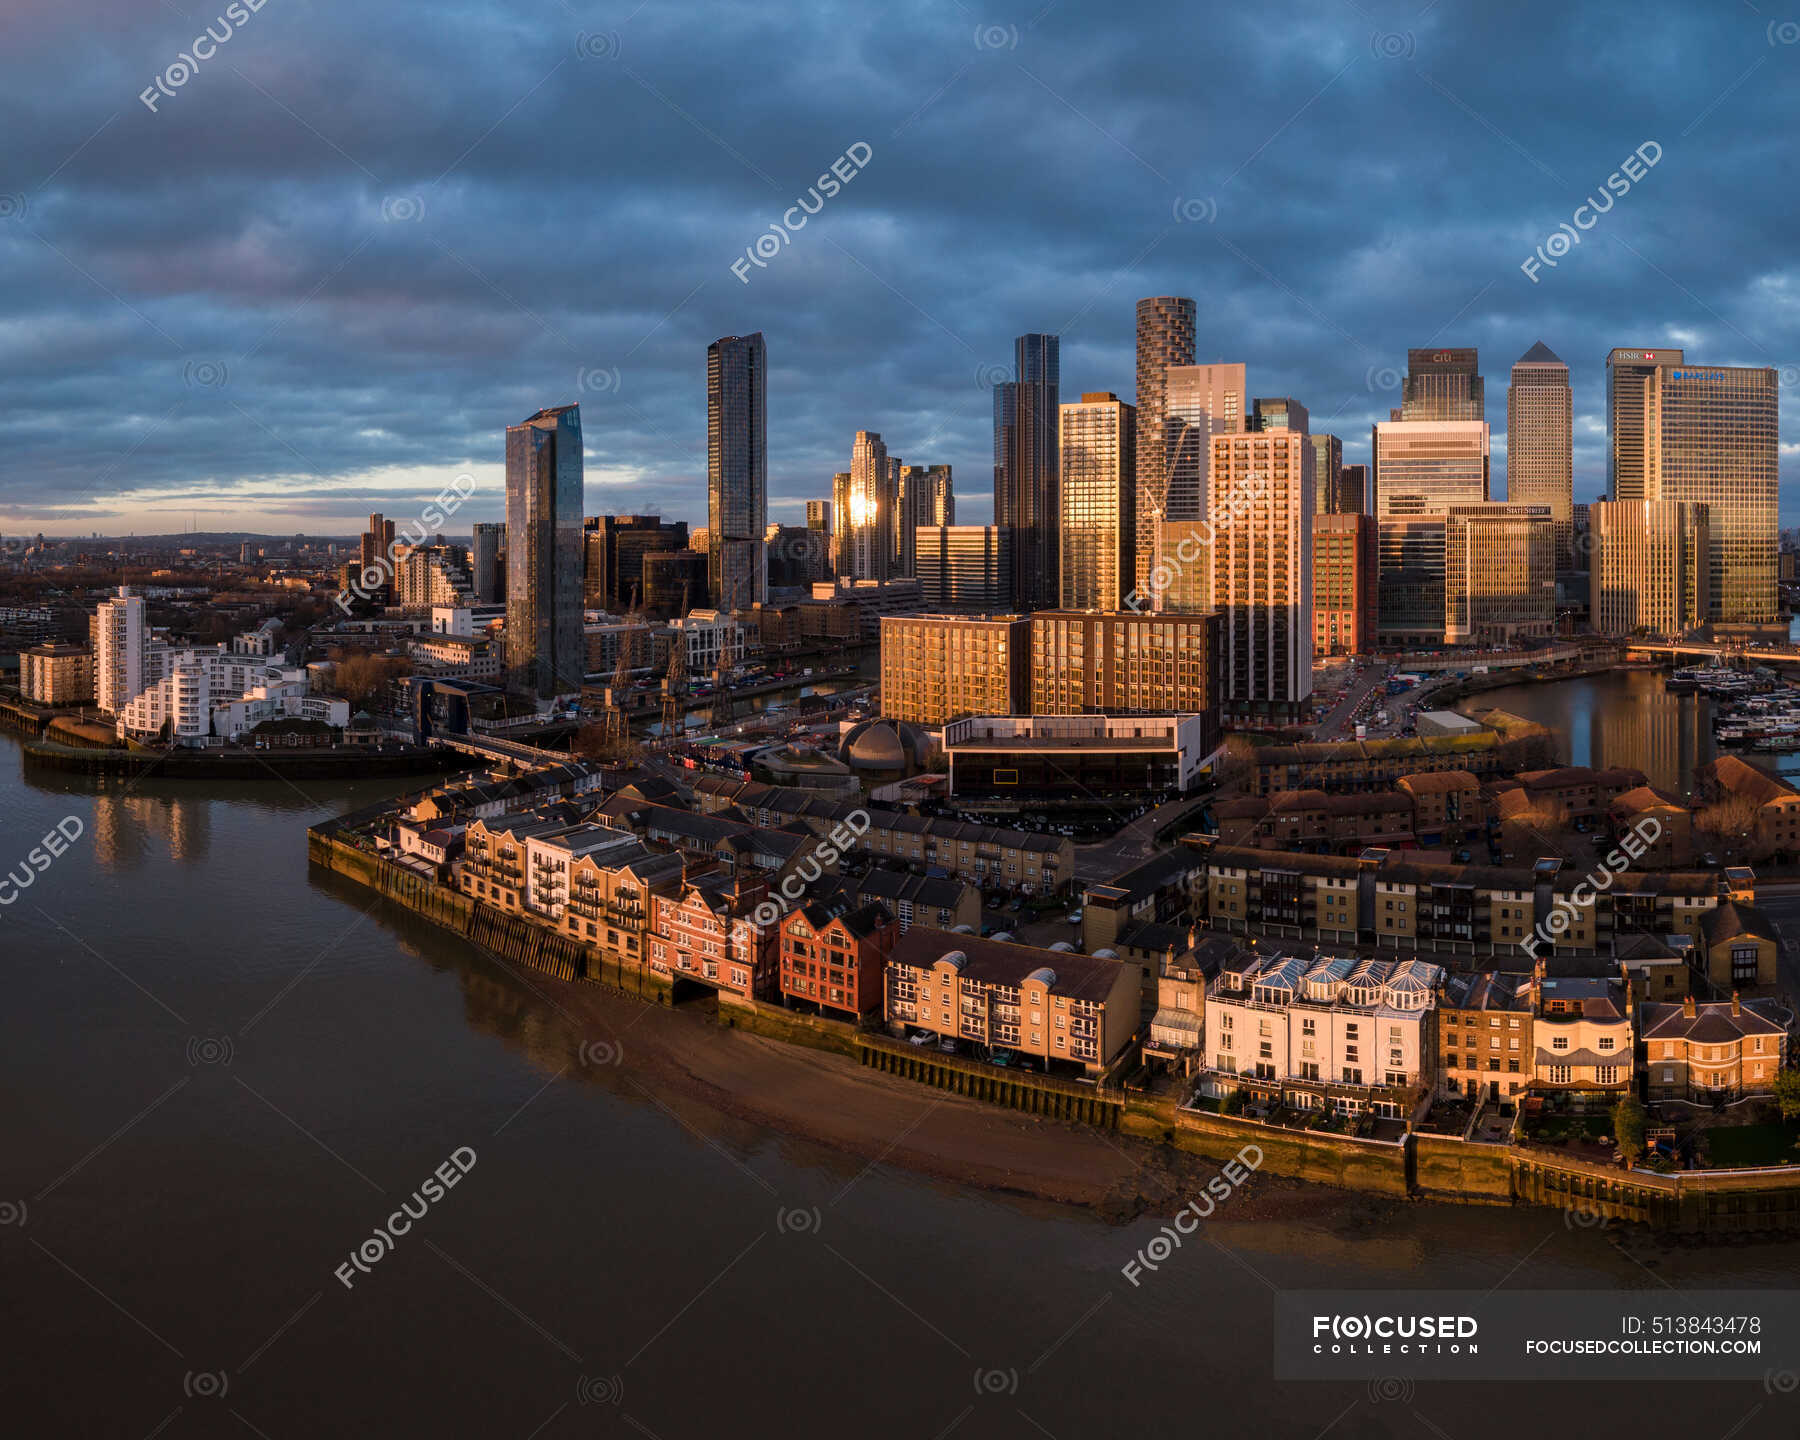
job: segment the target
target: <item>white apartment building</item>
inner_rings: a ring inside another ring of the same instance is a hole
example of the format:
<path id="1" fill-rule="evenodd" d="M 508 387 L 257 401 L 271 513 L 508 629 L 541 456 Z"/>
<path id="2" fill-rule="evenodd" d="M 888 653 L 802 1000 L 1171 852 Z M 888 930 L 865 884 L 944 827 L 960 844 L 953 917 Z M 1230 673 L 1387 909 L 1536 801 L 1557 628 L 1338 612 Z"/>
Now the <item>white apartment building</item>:
<path id="1" fill-rule="evenodd" d="M 145 668 L 149 641 L 144 598 L 131 587 L 120 586 L 116 596 L 100 603 L 90 624 L 91 646 L 95 659 L 95 690 L 97 707 L 115 716 L 150 683 Z"/>
<path id="2" fill-rule="evenodd" d="M 280 653 L 279 637 L 282 627 L 281 620 L 271 617 L 254 630 L 241 632 L 230 642 L 233 654 L 268 658 Z"/>
<path id="3" fill-rule="evenodd" d="M 1415 959 L 1402 961 L 1325 956 L 1265 955 L 1244 952 L 1224 966 L 1205 998 L 1203 1095 L 1222 1096 L 1241 1089 L 1254 1098 L 1306 1109 L 1329 1108 L 1349 1115 L 1369 1109 L 1386 1118 L 1407 1119 L 1435 1064 L 1435 1003 L 1442 967 Z"/>
<path id="4" fill-rule="evenodd" d="M 189 746 L 237 738 L 268 720 L 294 718 L 317 720 L 340 728 L 349 724 L 350 712 L 347 700 L 310 694 L 306 669 L 285 667 L 258 656 L 229 653 L 221 647 L 202 649 L 175 649 L 159 646 L 146 650 L 142 668 L 153 678 L 116 712 L 116 733 L 122 738 L 155 740 L 163 737 L 165 724 L 170 743 Z"/>
<path id="5" fill-rule="evenodd" d="M 670 628 L 686 648 L 686 662 L 689 676 L 711 676 L 722 662 L 727 669 L 742 661 L 745 654 L 745 641 L 742 629 L 730 615 L 711 609 L 701 609 L 671 621 Z"/>
<path id="6" fill-rule="evenodd" d="M 524 905 L 531 910 L 552 919 L 561 919 L 569 896 L 570 877 L 577 862 L 584 857 L 594 857 L 597 864 L 606 869 L 605 855 L 616 852 L 636 854 L 643 848 L 633 832 L 590 824 L 554 829 L 544 834 L 524 834 L 525 870 Z"/>

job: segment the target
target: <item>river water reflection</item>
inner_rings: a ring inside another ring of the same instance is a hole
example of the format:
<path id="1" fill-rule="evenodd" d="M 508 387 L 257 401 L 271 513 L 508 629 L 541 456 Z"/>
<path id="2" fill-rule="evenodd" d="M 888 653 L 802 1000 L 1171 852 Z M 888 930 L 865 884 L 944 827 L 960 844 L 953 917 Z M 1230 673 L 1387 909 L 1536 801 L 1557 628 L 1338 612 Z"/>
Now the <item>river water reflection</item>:
<path id="1" fill-rule="evenodd" d="M 1785 1287 L 1800 1270 L 1800 1245 L 1701 1250 L 1610 1238 L 1543 1210 L 1462 1209 L 1305 1192 L 1282 1221 L 1233 1222 L 1228 1209 L 1138 1289 L 1119 1274 L 1158 1222 L 1111 1227 L 1083 1213 L 966 1190 L 850 1159 L 632 1085 L 629 1063 L 583 1077 L 581 1029 L 536 987 L 446 934 L 306 866 L 304 825 L 394 792 L 396 784 L 110 784 L 22 774 L 18 746 L 0 741 L 0 870 L 71 814 L 85 835 L 0 916 L 8 984 L 0 1024 L 0 1267 L 4 1267 L 4 1415 L 17 1436 L 539 1436 L 966 1436 L 1106 1440 L 1254 1426 L 1272 1437 L 1494 1437 L 1553 1420 L 1561 1431 L 1721 1434 L 1763 1405 L 1754 1435 L 1791 1434 L 1800 1398 L 1747 1386 L 1420 1386 L 1399 1401 L 1361 1385 L 1271 1383 L 1271 1292 L 1280 1287 Z M 349 1290 L 333 1272 L 459 1146 L 479 1157 L 468 1175 Z"/>
<path id="2" fill-rule="evenodd" d="M 1712 701 L 1704 695 L 1670 693 L 1664 689 L 1665 671 L 1621 670 L 1576 679 L 1504 687 L 1469 697 L 1455 707 L 1464 714 L 1497 707 L 1548 726 L 1557 733 L 1560 752 L 1565 763 L 1597 767 L 1630 767 L 1644 772 L 1652 784 L 1683 797 L 1692 795 L 1695 771 L 1717 755 L 1711 725 Z M 1758 764 L 1784 773 L 1800 772 L 1800 756 L 1740 752 Z"/>

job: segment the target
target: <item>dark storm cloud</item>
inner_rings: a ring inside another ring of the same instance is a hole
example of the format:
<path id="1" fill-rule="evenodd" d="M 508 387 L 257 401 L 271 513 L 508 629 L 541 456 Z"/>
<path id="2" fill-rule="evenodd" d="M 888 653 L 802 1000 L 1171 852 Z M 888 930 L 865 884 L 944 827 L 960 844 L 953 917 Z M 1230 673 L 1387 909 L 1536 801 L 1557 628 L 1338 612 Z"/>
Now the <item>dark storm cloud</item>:
<path id="1" fill-rule="evenodd" d="M 540 405 L 581 400 L 589 449 L 589 509 L 661 509 L 704 524 L 704 345 L 720 334 L 762 329 L 770 347 L 771 516 L 789 520 L 847 464 L 854 430 L 875 428 L 906 461 L 955 464 L 964 519 L 986 515 L 991 458 L 988 383 L 1021 330 L 1061 331 L 1063 390 L 1133 392 L 1132 303 L 1147 293 L 1197 297 L 1200 359 L 1246 361 L 1255 394 L 1293 394 L 1361 460 L 1411 344 L 1479 345 L 1502 476 L 1505 371 L 1538 338 L 1575 370 L 1578 499 L 1603 483 L 1603 355 L 1614 344 L 1682 345 L 1709 362 L 1795 366 L 1800 299 L 1787 205 L 1800 33 L 1767 7 L 1306 4 L 1268 8 L 1062 2 L 1025 8 L 568 4 L 352 5 L 341 0 L 271 0 L 233 25 L 223 4 L 15 4 L 0 65 L 0 516 L 80 530 L 196 509 L 210 527 L 338 528 L 372 507 L 398 511 L 463 469 L 483 476 L 474 518 L 495 514 L 503 426 Z M 1535 284 L 1519 266 L 1647 140 L 1662 160 Z M 742 283 L 729 269 L 854 141 L 872 148 L 867 166 Z M 151 109 L 138 100 L 211 23 L 231 36 Z"/>

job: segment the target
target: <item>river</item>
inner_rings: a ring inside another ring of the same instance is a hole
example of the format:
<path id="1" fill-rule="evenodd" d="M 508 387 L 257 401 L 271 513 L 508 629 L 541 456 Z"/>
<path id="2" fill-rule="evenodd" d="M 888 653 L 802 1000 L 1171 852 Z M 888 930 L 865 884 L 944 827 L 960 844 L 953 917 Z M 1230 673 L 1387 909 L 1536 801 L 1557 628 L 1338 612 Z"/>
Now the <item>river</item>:
<path id="1" fill-rule="evenodd" d="M 478 1436 L 487 1437 L 840 1435 L 1098 1440 L 1246 1427 L 1278 1437 L 1496 1437 L 1553 1419 L 1561 1433 L 1727 1434 L 1791 1434 L 1800 1399 L 1752 1384 L 1396 1387 L 1271 1381 L 1271 1293 L 1289 1287 L 1777 1287 L 1792 1283 L 1800 1245 L 1697 1248 L 1600 1234 L 1545 1210 L 1466 1209 L 1318 1196 L 1315 1218 L 1234 1223 L 1229 1207 L 1136 1289 L 1119 1272 L 1158 1222 L 1109 1226 L 1087 1213 L 963 1189 L 843 1157 L 632 1086 L 629 1062 L 598 1072 L 575 1063 L 587 1037 L 535 988 L 451 937 L 307 867 L 304 826 L 398 789 L 384 784 L 110 784 L 23 773 L 17 744 L 0 741 L 1 872 L 61 822 L 81 837 L 0 913 L 0 942 L 13 986 L 0 1017 L 0 1259 L 6 1279 L 5 1413 L 16 1436 Z M 453 1154 L 468 1170 L 388 1245 L 373 1231 Z M 366 1274 L 348 1262 L 368 1243 Z"/>
<path id="2" fill-rule="evenodd" d="M 1644 771 L 1652 784 L 1685 798 L 1692 795 L 1695 771 L 1717 755 L 1711 724 L 1712 701 L 1704 695 L 1670 693 L 1663 688 L 1667 671 L 1621 670 L 1573 679 L 1509 686 L 1472 695 L 1454 707 L 1465 714 L 1496 707 L 1544 724 L 1556 732 L 1560 753 L 1567 764 L 1598 767 L 1623 766 Z M 1758 765 L 1784 773 L 1800 774 L 1800 753 L 1776 754 L 1737 751 Z"/>

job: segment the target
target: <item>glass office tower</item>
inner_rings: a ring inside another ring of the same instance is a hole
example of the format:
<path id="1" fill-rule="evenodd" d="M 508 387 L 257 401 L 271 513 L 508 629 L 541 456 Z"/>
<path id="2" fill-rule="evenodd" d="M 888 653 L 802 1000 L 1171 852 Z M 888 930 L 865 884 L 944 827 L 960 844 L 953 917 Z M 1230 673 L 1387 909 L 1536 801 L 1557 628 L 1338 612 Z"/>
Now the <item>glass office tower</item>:
<path id="1" fill-rule="evenodd" d="M 586 657 L 582 609 L 584 460 L 579 406 L 573 404 L 541 410 L 506 432 L 507 549 L 505 655 L 508 687 L 544 699 L 578 693 L 585 677 Z"/>
<path id="2" fill-rule="evenodd" d="M 714 604 L 723 611 L 742 609 L 766 600 L 767 461 L 766 446 L 766 349 L 761 332 L 724 337 L 707 347 L 709 583 Z"/>

